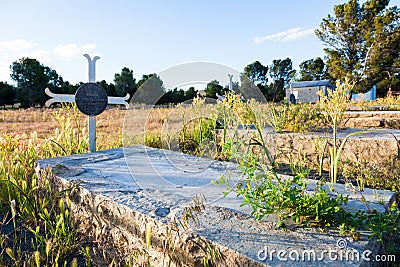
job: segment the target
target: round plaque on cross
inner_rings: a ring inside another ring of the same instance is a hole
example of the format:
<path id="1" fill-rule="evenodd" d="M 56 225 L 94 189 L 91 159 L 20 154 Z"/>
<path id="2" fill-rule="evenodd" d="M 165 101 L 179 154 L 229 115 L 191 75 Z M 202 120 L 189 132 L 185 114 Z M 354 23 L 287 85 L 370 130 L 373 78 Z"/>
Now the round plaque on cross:
<path id="1" fill-rule="evenodd" d="M 75 101 L 78 109 L 83 113 L 90 116 L 95 116 L 101 114 L 106 108 L 108 103 L 108 99 L 106 91 L 99 85 L 95 83 L 86 83 L 81 85 L 76 92 L 75 97 Z"/>

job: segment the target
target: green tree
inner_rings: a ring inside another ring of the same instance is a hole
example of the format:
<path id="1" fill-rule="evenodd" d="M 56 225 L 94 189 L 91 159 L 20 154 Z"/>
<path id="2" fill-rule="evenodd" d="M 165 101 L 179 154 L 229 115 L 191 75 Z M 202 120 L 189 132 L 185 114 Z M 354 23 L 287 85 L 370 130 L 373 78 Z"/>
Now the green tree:
<path id="1" fill-rule="evenodd" d="M 185 90 L 185 101 L 191 99 L 192 99 L 197 96 L 197 89 L 196 91 L 194 87 L 190 87 L 186 92 Z"/>
<path id="2" fill-rule="evenodd" d="M 383 71 L 383 74 L 387 74 L 388 79 L 385 79 L 380 82 L 378 87 L 377 90 L 377 94 L 379 97 L 383 97 L 387 95 L 389 91 L 391 91 L 390 92 L 394 90 L 399 92 L 400 90 L 400 57 L 395 60 L 395 61 L 392 66 L 393 73 L 392 71 Z"/>
<path id="3" fill-rule="evenodd" d="M 158 76 L 155 73 L 153 74 L 143 74 L 141 79 L 137 82 L 137 87 L 139 90 L 140 86 L 141 86 L 148 80 L 153 77 Z"/>
<path id="4" fill-rule="evenodd" d="M 241 82 L 239 90 L 240 93 L 242 98 L 246 100 L 254 99 L 259 102 L 263 103 L 265 102 L 265 98 L 264 93 L 260 90 L 259 86 L 256 86 L 253 81 L 247 78 L 247 76 L 242 74 L 240 77 L 241 81 Z M 261 84 L 259 85 L 263 88 L 264 88 Z"/>
<path id="5" fill-rule="evenodd" d="M 16 90 L 15 90 L 14 86 L 7 84 L 7 82 L 0 82 L 0 105 L 4 106 L 5 109 L 6 105 L 12 105 L 12 108 L 15 103 Z"/>
<path id="6" fill-rule="evenodd" d="M 125 92 L 125 95 L 121 94 L 123 95 L 117 93 L 116 86 L 114 84 L 110 83 L 110 84 L 105 81 L 105 80 L 101 80 L 103 81 L 97 82 L 100 86 L 102 86 L 106 92 L 108 96 L 124 96 L 127 94 Z"/>
<path id="7" fill-rule="evenodd" d="M 266 66 L 262 65 L 259 61 L 255 61 L 244 68 L 244 75 L 249 79 L 256 85 L 260 84 L 263 86 L 267 84 L 268 80 L 268 66 Z"/>
<path id="8" fill-rule="evenodd" d="M 216 99 L 218 97 L 215 95 L 222 95 L 224 94 L 224 90 L 223 86 L 221 86 L 217 80 L 210 81 L 207 85 L 205 90 L 206 96 L 207 97 Z"/>
<path id="9" fill-rule="evenodd" d="M 132 98 L 137 89 L 136 80 L 133 76 L 133 71 L 126 67 L 124 67 L 121 71 L 121 73 L 117 73 L 114 75 L 114 79 L 116 94 L 118 96 L 125 96 L 128 92 Z"/>
<path id="10" fill-rule="evenodd" d="M 79 86 L 83 84 L 83 83 L 73 85 L 69 83 L 71 82 L 65 81 L 65 82 L 63 81 L 58 87 L 54 87 L 52 91 L 55 93 L 64 94 L 75 94 L 76 90 L 80 87 Z"/>
<path id="11" fill-rule="evenodd" d="M 144 103 L 150 105 L 154 105 L 159 102 L 165 93 L 165 90 L 163 86 L 163 82 L 158 75 L 154 73 L 155 74 L 143 75 L 141 80 L 137 84 L 138 87 L 136 93 L 133 95 L 132 100 L 133 103 Z"/>
<path id="12" fill-rule="evenodd" d="M 17 82 L 17 88 L 16 99 L 21 103 L 21 107 L 25 107 L 34 106 L 38 104 L 42 107 L 48 98 L 44 91 L 47 86 L 51 91 L 62 83 L 62 79 L 55 70 L 45 66 L 35 59 L 28 58 L 24 57 L 12 63 L 10 67 L 11 71 L 11 78 Z"/>
<path id="13" fill-rule="evenodd" d="M 313 81 L 318 80 L 329 79 L 329 76 L 327 72 L 327 67 L 323 60 L 319 57 L 317 57 L 317 58 L 304 61 L 299 65 L 300 69 L 299 72 L 300 76 L 298 80 L 301 81 Z"/>
<path id="14" fill-rule="evenodd" d="M 179 89 L 179 90 L 176 88 L 172 90 L 168 90 L 162 97 L 158 102 L 158 104 L 179 103 L 181 103 L 187 100 L 192 99 L 197 95 L 197 92 L 194 87 L 190 87 L 188 90 L 184 91 L 183 89 Z"/>
<path id="15" fill-rule="evenodd" d="M 284 88 L 289 85 L 290 82 L 294 77 L 296 73 L 296 70 L 292 69 L 292 62 L 290 58 L 273 60 L 272 64 L 269 68 L 270 72 L 270 76 L 273 81 L 269 87 L 272 92 L 272 101 L 282 101 L 285 96 L 285 92 Z"/>
<path id="16" fill-rule="evenodd" d="M 334 6 L 333 15 L 328 15 L 321 23 L 319 27 L 315 32 L 318 37 L 326 46 L 325 51 L 328 57 L 328 70 L 334 79 L 344 80 L 346 77 L 355 83 L 354 91 L 359 92 L 364 92 L 370 89 L 374 84 L 389 86 L 395 84 L 398 76 L 395 75 L 394 62 L 399 59 L 400 43 L 400 13 L 397 6 L 392 7 L 388 7 L 389 0 L 370 0 L 366 1 L 360 5 L 358 0 L 350 0 L 346 3 Z"/>
<path id="17" fill-rule="evenodd" d="M 185 101 L 185 93 L 183 89 L 179 89 L 179 91 L 176 87 L 172 92 L 172 103 L 180 103 Z"/>
<path id="18" fill-rule="evenodd" d="M 267 98 L 268 98 L 268 90 L 269 88 L 267 84 L 268 80 L 268 66 L 266 66 L 262 65 L 259 61 L 256 61 L 246 66 L 243 73 L 244 77 L 250 80 L 253 84 L 257 86 L 259 91 L 261 91 L 263 95 Z M 249 92 L 249 88 L 256 89 L 248 86 L 247 82 L 246 81 L 246 86 L 241 88 L 243 89 L 241 90 L 246 92 L 246 94 L 253 96 L 250 98 L 254 98 L 254 93 Z M 247 88 L 246 90 L 242 88 Z"/>

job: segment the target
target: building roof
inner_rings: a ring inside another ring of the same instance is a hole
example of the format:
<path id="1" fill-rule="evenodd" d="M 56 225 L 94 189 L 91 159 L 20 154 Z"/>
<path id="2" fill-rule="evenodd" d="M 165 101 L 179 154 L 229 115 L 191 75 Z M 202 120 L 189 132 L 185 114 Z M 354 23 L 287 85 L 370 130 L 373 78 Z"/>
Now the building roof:
<path id="1" fill-rule="evenodd" d="M 290 84 L 287 88 L 295 88 L 308 87 L 312 87 L 323 86 L 332 87 L 332 85 L 329 80 L 319 80 L 315 81 L 306 81 L 294 82 Z"/>

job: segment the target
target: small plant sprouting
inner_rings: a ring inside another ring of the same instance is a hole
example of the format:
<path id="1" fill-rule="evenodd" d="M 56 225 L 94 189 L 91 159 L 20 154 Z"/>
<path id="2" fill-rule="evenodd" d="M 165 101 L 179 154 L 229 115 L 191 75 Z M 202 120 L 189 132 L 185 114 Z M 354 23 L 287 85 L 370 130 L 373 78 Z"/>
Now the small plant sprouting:
<path id="1" fill-rule="evenodd" d="M 201 195 L 196 194 L 194 198 L 192 198 L 192 204 L 188 206 L 184 207 L 182 218 L 182 221 L 180 221 L 180 225 L 185 229 L 188 229 L 190 221 L 191 222 L 195 224 L 198 224 L 198 214 L 200 214 L 205 210 L 205 206 L 204 203 L 206 200 L 205 196 L 201 194 Z"/>
<path id="2" fill-rule="evenodd" d="M 292 174 L 298 176 L 303 179 L 307 178 L 311 170 L 310 169 L 307 160 L 307 156 L 305 152 L 301 160 L 297 160 L 290 158 L 290 162 L 289 164 Z M 301 154 L 301 152 L 298 153 Z"/>
<path id="3" fill-rule="evenodd" d="M 147 224 L 146 227 L 146 249 L 147 261 L 147 265 L 150 266 L 151 261 L 150 263 L 151 256 L 150 258 L 151 241 L 151 235 L 152 229 L 151 224 Z"/>
<path id="4" fill-rule="evenodd" d="M 343 119 L 344 113 L 348 107 L 348 102 L 347 95 L 351 90 L 354 85 L 346 80 L 344 83 L 337 82 L 335 90 L 327 90 L 327 92 L 319 91 L 320 101 L 318 102 L 321 109 L 322 113 L 332 130 L 333 140 L 332 146 L 329 150 L 330 160 L 330 167 L 331 183 L 337 183 L 338 166 L 340 155 L 341 150 L 338 145 L 337 137 L 338 127 Z M 342 141 L 341 148 L 344 145 L 345 141 Z"/>
<path id="5" fill-rule="evenodd" d="M 329 143 L 329 140 L 326 134 L 323 137 L 319 136 L 313 139 L 312 140 L 314 147 L 315 150 L 317 154 L 317 158 L 316 158 L 318 170 L 318 176 L 321 177 L 322 177 L 323 166 L 325 157 L 325 153 Z"/>

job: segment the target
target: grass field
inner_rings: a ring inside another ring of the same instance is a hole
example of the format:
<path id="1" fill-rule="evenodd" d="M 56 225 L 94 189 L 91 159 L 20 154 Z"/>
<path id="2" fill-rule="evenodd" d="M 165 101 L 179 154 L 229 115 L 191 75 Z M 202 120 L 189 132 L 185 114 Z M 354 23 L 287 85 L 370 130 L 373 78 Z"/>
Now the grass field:
<path id="1" fill-rule="evenodd" d="M 51 188 L 48 181 L 38 177 L 35 173 L 35 161 L 39 159 L 88 152 L 87 116 L 82 114 L 74 107 L 64 107 L 51 109 L 0 110 L 0 266 L 92 266 L 111 266 L 115 255 L 104 256 L 106 252 L 95 243 L 84 237 L 80 237 L 76 231 L 69 212 L 69 204 L 66 192 L 60 192 Z M 97 150 L 108 149 L 122 146 L 122 132 L 127 111 L 115 108 L 107 110 L 97 117 Z M 160 128 L 160 116 L 168 111 L 167 109 L 156 109 L 150 114 L 148 120 L 144 109 L 130 110 L 130 116 L 137 120 L 139 124 L 134 123 L 134 129 L 139 131 L 141 122 L 144 126 L 147 120 L 149 129 Z"/>
<path id="2" fill-rule="evenodd" d="M 71 118 L 70 122 L 72 122 L 71 128 L 78 128 L 78 123 L 83 135 L 87 134 L 87 130 L 88 117 L 72 109 L 61 108 L 37 109 L 32 109 L 0 110 L 0 135 L 8 133 L 26 134 L 28 136 L 33 132 L 37 132 L 38 139 L 43 141 L 50 138 L 54 138 L 62 127 L 67 118 Z M 114 148 L 122 146 L 122 134 L 125 121 L 125 118 L 132 134 L 139 134 L 143 132 L 144 127 L 146 127 L 146 131 L 150 132 L 161 131 L 165 119 L 172 110 L 169 108 L 156 108 L 151 110 L 145 109 L 134 109 L 129 111 L 117 108 L 109 108 L 96 117 L 97 149 L 100 150 Z"/>
<path id="3" fill-rule="evenodd" d="M 31 132 L 36 131 L 40 139 L 45 139 L 53 136 L 56 128 L 60 127 L 60 121 L 57 120 L 57 116 L 68 116 L 68 112 L 64 109 L 20 109 L 16 110 L 0 110 L 0 134 L 14 132 L 21 134 L 25 134 L 29 135 Z M 96 117 L 97 121 L 97 132 L 99 141 L 103 141 L 107 140 L 106 144 L 109 143 L 109 137 L 111 136 L 115 137 L 115 140 L 120 140 L 121 138 L 123 124 L 126 111 L 119 109 L 108 109 L 103 113 Z M 77 115 L 82 126 L 87 128 L 87 116 L 79 113 Z M 101 142 L 100 146 L 105 145 Z"/>
<path id="4" fill-rule="evenodd" d="M 39 159 L 88 152 L 87 117 L 79 112 L 75 106 L 62 108 L 38 109 L 0 110 L 0 251 L 0 266 L 52 266 L 66 264 L 66 266 L 89 266 L 93 264 L 97 266 L 113 266 L 114 255 L 105 255 L 104 249 L 84 237 L 79 237 L 69 212 L 68 194 L 52 190 L 49 186 L 49 182 L 41 180 L 34 172 L 35 161 Z M 245 103 L 235 96 L 231 96 L 215 105 L 209 105 L 198 99 L 190 106 L 179 105 L 174 108 L 156 108 L 152 109 L 138 108 L 126 110 L 115 108 L 108 109 L 97 117 L 97 150 L 109 149 L 127 145 L 142 144 L 176 150 L 201 156 L 208 156 L 209 144 L 216 149 L 215 158 L 222 160 L 235 159 L 246 170 L 255 170 L 258 165 L 274 169 L 275 164 L 264 165 L 269 153 L 266 142 L 262 139 L 261 129 L 267 125 L 273 125 L 283 131 L 307 132 L 318 127 L 326 127 L 326 119 L 322 116 L 330 106 L 322 107 L 307 104 L 295 105 L 260 105 L 251 101 Z M 396 236 L 399 228 L 400 214 L 398 208 L 394 207 L 393 212 L 382 216 L 382 225 L 372 230 L 378 235 L 386 233 L 390 236 Z M 366 176 L 356 178 L 364 182 L 373 179 L 384 179 L 396 183 L 400 163 L 396 163 L 392 169 L 386 174 L 364 170 Z M 225 137 L 224 133 L 228 130 L 236 130 L 239 124 L 254 124 L 257 129 L 243 140 L 238 137 Z M 296 172 L 292 173 L 302 180 L 310 171 L 310 165 L 294 165 Z M 323 195 L 321 191 L 314 194 L 318 201 L 332 201 L 328 196 Z M 242 194 L 250 195 L 257 192 L 258 188 L 248 187 Z M 297 188 L 292 186 L 277 188 L 270 184 L 276 192 Z M 275 204 L 262 195 L 262 204 L 269 203 L 275 209 Z M 257 150 L 252 148 L 261 148 L 265 156 L 260 160 Z M 356 176 L 362 168 L 358 165 L 353 167 Z M 295 201 L 308 201 L 307 196 L 303 196 Z M 331 166 L 338 167 L 338 162 L 331 161 Z M 301 219 L 314 214 L 299 215 Z M 328 112 L 336 113 L 338 109 L 335 108 Z M 284 205 L 281 210 L 291 209 Z M 264 172 L 267 179 L 270 172 Z M 124 264 L 131 267 L 136 264 Z M 393 241 L 396 246 L 400 241 Z M 30 243 L 25 240 L 35 240 Z M 260 188 L 266 185 L 261 183 Z"/>

